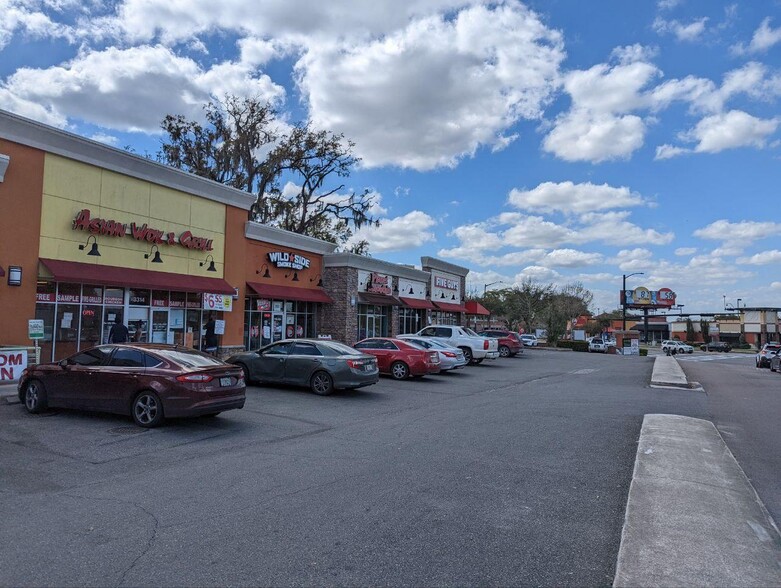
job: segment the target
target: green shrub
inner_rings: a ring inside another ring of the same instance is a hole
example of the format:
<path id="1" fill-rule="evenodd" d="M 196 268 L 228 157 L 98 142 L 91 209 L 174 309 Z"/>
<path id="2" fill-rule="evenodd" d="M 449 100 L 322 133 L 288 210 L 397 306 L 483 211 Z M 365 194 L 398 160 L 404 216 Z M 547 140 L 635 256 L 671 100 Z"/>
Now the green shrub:
<path id="1" fill-rule="evenodd" d="M 648 349 L 642 348 L 640 348 L 639 352 L 640 356 L 647 356 L 648 354 Z"/>
<path id="2" fill-rule="evenodd" d="M 588 343 L 584 341 L 561 340 L 557 342 L 556 346 L 560 348 L 572 349 L 573 351 L 582 352 L 588 352 Z"/>

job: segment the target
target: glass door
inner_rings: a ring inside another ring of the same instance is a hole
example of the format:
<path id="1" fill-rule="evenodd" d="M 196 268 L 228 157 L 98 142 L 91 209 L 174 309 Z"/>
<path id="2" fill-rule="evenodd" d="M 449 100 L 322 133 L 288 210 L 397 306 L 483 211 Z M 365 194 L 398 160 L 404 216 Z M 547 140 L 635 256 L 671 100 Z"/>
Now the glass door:
<path id="1" fill-rule="evenodd" d="M 169 309 L 153 309 L 151 312 L 152 334 L 151 332 L 151 343 L 168 343 L 169 323 Z"/>
<path id="2" fill-rule="evenodd" d="M 273 342 L 279 341 L 283 339 L 283 329 L 284 315 L 281 313 L 273 313 L 272 318 L 272 338 Z"/>
<path id="3" fill-rule="evenodd" d="M 185 309 L 170 309 L 169 314 L 169 327 L 167 339 L 167 344 L 173 344 L 182 346 L 185 345 L 185 323 Z"/>

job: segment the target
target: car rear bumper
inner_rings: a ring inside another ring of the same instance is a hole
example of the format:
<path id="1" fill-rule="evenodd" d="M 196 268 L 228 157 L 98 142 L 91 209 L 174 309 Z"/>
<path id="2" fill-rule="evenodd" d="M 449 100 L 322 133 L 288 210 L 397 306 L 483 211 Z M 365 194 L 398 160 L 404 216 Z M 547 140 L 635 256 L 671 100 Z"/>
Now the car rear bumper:
<path id="1" fill-rule="evenodd" d="M 377 383 L 379 380 L 379 372 L 378 370 L 374 372 L 364 373 L 354 373 L 334 378 L 334 387 L 338 389 L 352 389 L 371 385 Z"/>
<path id="2" fill-rule="evenodd" d="M 168 405 L 164 405 L 165 416 L 174 418 L 181 417 L 189 417 L 198 416 L 235 409 L 242 409 L 247 399 L 243 390 L 240 394 L 211 398 L 194 403 L 187 406 Z"/>

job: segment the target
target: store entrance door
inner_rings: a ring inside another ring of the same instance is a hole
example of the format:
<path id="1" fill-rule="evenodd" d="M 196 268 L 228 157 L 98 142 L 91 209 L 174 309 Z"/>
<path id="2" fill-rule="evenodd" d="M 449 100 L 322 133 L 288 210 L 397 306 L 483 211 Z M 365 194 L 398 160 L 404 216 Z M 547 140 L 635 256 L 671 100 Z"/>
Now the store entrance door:
<path id="1" fill-rule="evenodd" d="M 281 313 L 272 313 L 272 341 L 274 342 L 279 341 L 283 339 L 284 331 L 284 315 Z"/>
<path id="2" fill-rule="evenodd" d="M 173 333 L 171 333 L 171 342 L 168 341 L 168 337 L 169 309 L 153 309 L 151 312 L 151 322 L 152 326 L 151 341 L 153 343 L 173 343 Z"/>

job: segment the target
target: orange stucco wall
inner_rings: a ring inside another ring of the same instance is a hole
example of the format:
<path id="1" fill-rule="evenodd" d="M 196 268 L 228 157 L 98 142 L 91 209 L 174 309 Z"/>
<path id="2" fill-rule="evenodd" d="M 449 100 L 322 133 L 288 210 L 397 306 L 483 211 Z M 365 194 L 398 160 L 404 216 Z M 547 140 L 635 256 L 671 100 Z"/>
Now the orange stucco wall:
<path id="1" fill-rule="evenodd" d="M 0 280 L 0 345 L 33 345 L 27 336 L 27 321 L 34 318 L 38 269 L 39 238 L 41 226 L 41 209 L 45 152 L 0 139 L 0 153 L 11 157 L 4 179 L 0 184 L 0 266 L 7 272 Z M 8 265 L 22 266 L 22 285 L 18 287 L 8 285 Z"/>

